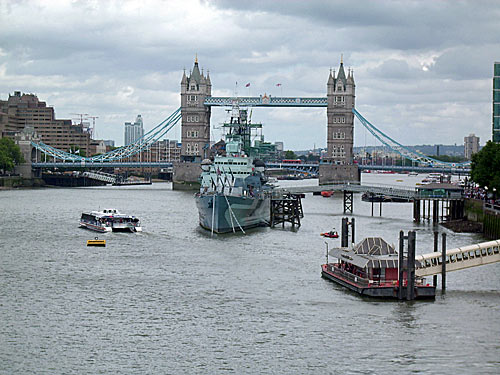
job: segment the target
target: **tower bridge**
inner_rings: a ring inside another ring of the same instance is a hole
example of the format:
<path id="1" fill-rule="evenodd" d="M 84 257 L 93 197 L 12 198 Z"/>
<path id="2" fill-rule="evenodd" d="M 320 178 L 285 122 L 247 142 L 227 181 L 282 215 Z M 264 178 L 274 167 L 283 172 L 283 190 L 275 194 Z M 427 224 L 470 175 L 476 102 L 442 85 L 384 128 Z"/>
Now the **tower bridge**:
<path id="1" fill-rule="evenodd" d="M 136 141 L 108 153 L 92 157 L 84 157 L 56 149 L 41 142 L 31 142 L 34 149 L 26 160 L 31 159 L 33 168 L 47 168 L 52 167 L 65 168 L 75 165 L 94 168 L 111 167 L 138 167 L 137 162 L 131 162 L 131 157 L 148 150 L 177 124 L 181 122 L 181 163 L 173 163 L 174 173 L 174 188 L 181 188 L 185 185 L 193 186 L 197 184 L 199 172 L 199 162 L 208 156 L 210 145 L 210 123 L 212 107 L 224 107 L 231 106 L 236 102 L 243 107 L 326 107 L 327 143 L 327 153 L 320 164 L 285 166 L 280 166 L 319 172 L 321 185 L 338 181 L 349 181 L 358 182 L 360 178 L 359 169 L 375 169 L 429 171 L 451 171 L 469 166 L 438 161 L 422 154 L 408 149 L 373 125 L 355 109 L 355 89 L 354 74 L 352 70 L 345 71 L 342 59 L 337 72 L 331 69 L 326 82 L 326 97 L 274 97 L 266 94 L 256 97 L 212 97 L 212 85 L 208 70 L 206 76 L 196 60 L 188 75 L 184 71 L 181 81 L 181 106 L 163 121 Z M 419 163 L 419 167 L 375 166 L 359 166 L 353 162 L 353 149 L 354 117 L 358 120 L 373 136 L 390 149 L 398 153 L 403 157 Z M 51 158 L 54 162 L 41 162 L 42 158 L 37 156 L 43 153 Z M 141 162 L 140 167 L 157 167 L 154 162 Z M 164 167 L 171 162 L 157 160 L 158 166 Z M 277 165 L 270 163 L 270 168 Z"/>

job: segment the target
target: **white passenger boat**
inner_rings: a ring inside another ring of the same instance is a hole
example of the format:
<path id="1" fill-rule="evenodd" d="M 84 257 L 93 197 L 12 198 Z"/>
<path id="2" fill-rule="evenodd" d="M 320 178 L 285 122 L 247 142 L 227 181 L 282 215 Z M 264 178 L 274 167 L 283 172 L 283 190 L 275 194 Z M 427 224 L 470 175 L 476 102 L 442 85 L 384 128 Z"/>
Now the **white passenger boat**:
<path id="1" fill-rule="evenodd" d="M 105 209 L 101 211 L 94 211 L 83 213 L 80 220 L 80 226 L 102 233 L 114 231 L 125 231 L 138 232 L 142 231 L 140 221 L 137 217 L 128 215 L 122 214 L 116 209 Z"/>

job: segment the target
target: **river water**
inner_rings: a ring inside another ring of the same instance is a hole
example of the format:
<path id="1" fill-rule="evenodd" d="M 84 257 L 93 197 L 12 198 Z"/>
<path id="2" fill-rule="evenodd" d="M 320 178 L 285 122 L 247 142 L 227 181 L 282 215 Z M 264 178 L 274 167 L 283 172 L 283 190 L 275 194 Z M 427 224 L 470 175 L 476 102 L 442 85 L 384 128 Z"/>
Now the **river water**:
<path id="1" fill-rule="evenodd" d="M 303 202 L 305 216 L 299 230 L 261 228 L 242 234 L 212 236 L 198 226 L 197 212 L 192 193 L 173 191 L 167 182 L 144 187 L 105 187 L 0 191 L 0 374 L 103 374 L 264 373 L 281 374 L 358 373 L 488 374 L 498 373 L 500 362 L 500 263 L 448 273 L 446 295 L 438 294 L 434 302 L 386 302 L 364 299 L 320 277 L 320 266 L 325 260 L 325 241 L 318 233 L 340 227 L 342 212 L 342 198 L 339 193 L 330 198 L 307 195 Z M 390 243 L 397 243 L 399 231 L 417 230 L 417 253 L 432 252 L 433 224 L 413 224 L 411 204 L 383 204 L 383 217 L 371 216 L 371 203 L 362 202 L 357 194 L 353 201 L 357 240 L 370 236 L 381 236 Z M 99 208 L 115 208 L 142 218 L 144 233 L 112 233 L 99 236 L 108 242 L 105 248 L 86 247 L 86 241 L 96 233 L 77 227 L 81 212 Z M 395 175 L 363 175 L 363 183 L 413 185 L 420 178 Z M 448 234 L 448 248 L 485 241 L 479 234 L 453 234 L 440 226 L 433 228 Z M 328 240 L 331 245 L 339 245 L 341 240 Z"/>

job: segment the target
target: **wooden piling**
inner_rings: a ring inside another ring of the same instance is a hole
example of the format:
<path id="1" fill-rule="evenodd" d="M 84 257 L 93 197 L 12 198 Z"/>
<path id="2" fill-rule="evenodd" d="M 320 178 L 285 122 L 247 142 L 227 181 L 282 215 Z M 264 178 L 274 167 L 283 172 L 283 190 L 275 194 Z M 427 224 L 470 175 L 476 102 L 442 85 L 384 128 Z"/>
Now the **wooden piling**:
<path id="1" fill-rule="evenodd" d="M 301 199 L 305 196 L 302 194 L 283 194 L 283 196 L 271 199 L 271 227 L 274 227 L 275 225 L 282 224 L 283 229 L 286 222 L 291 223 L 293 228 L 301 226 L 300 220 L 303 216 L 303 212 L 302 208 Z"/>
<path id="2" fill-rule="evenodd" d="M 442 280 L 441 278 L 442 286 L 442 293 L 445 293 L 446 285 L 446 233 L 443 233 L 442 236 Z"/>
<path id="3" fill-rule="evenodd" d="M 353 211 L 353 192 L 344 190 L 343 193 L 344 213 L 352 213 Z"/>
<path id="4" fill-rule="evenodd" d="M 416 235 L 415 231 L 408 231 L 408 246 L 407 269 L 407 300 L 415 300 L 415 264 L 416 242 Z"/>
<path id="5" fill-rule="evenodd" d="M 341 247 L 348 247 L 348 219 L 347 217 L 343 217 L 342 219 L 341 230 Z"/>
<path id="6" fill-rule="evenodd" d="M 436 231 L 434 231 L 434 252 L 438 252 L 438 247 L 439 233 Z M 437 285 L 437 275 L 433 275 L 433 286 L 436 287 Z"/>
<path id="7" fill-rule="evenodd" d="M 399 261 L 398 290 L 398 299 L 401 300 L 403 299 L 404 274 L 404 233 L 401 229 L 399 237 Z"/>

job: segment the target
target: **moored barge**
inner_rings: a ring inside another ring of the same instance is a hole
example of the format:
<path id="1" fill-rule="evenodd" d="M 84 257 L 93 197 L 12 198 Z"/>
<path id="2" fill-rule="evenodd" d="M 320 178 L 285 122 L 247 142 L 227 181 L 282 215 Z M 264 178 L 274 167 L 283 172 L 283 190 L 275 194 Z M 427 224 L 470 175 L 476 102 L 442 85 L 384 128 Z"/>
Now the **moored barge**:
<path id="1" fill-rule="evenodd" d="M 399 259 L 398 252 L 382 238 L 366 238 L 358 244 L 351 248 L 341 248 L 331 249 L 328 254 L 336 258 L 338 262 L 322 264 L 322 277 L 335 282 L 353 291 L 365 296 L 383 298 L 398 299 L 399 283 Z M 415 299 L 435 299 L 435 286 L 427 284 L 425 278 L 415 278 Z M 402 292 L 406 294 L 407 282 L 406 271 L 403 275 Z"/>

